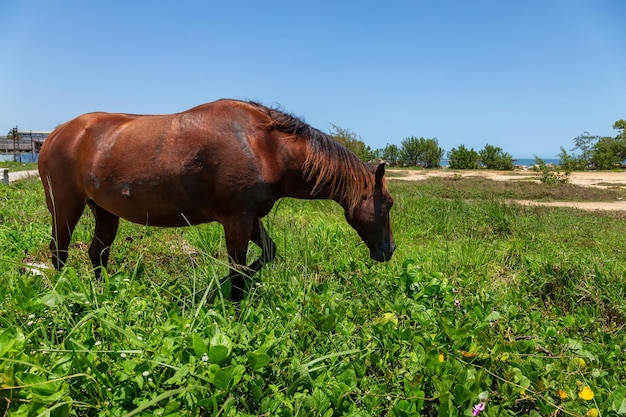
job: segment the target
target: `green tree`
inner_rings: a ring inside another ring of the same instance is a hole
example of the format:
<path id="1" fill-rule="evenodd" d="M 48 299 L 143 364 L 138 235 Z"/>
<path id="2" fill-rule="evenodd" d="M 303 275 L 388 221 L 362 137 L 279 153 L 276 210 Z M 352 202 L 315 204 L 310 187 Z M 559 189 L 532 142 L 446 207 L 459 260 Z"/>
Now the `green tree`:
<path id="1" fill-rule="evenodd" d="M 418 138 L 411 136 L 402 140 L 400 152 L 400 157 L 403 163 L 412 166 L 422 166 L 426 168 L 433 168 L 440 167 L 440 161 L 444 154 L 444 150 L 438 146 L 438 142 L 436 138 L 426 139 L 422 137 Z"/>
<path id="2" fill-rule="evenodd" d="M 479 158 L 480 162 L 484 167 L 488 169 L 505 170 L 513 170 L 514 167 L 513 163 L 513 159 L 511 155 L 505 152 L 499 147 L 494 146 L 487 144 L 483 150 L 479 151 Z"/>
<path id="3" fill-rule="evenodd" d="M 591 160 L 592 167 L 602 170 L 609 170 L 620 166 L 626 158 L 626 151 L 625 142 L 611 137 L 604 137 L 594 144 Z"/>
<path id="4" fill-rule="evenodd" d="M 572 151 L 579 150 L 581 154 L 575 157 L 575 158 L 580 161 L 583 166 L 582 169 L 585 169 L 592 165 L 593 149 L 595 145 L 602 137 L 589 134 L 589 132 L 585 132 L 573 139 L 575 145 Z"/>
<path id="5" fill-rule="evenodd" d="M 464 146 L 466 145 L 461 145 L 457 148 L 453 148 L 448 154 L 450 168 L 455 169 L 477 169 L 480 167 L 479 162 L 479 155 L 473 148 L 469 149 Z"/>
<path id="6" fill-rule="evenodd" d="M 562 163 L 567 163 L 570 167 L 574 166 L 577 169 L 587 169 L 591 168 L 604 170 L 613 169 L 622 165 L 626 159 L 626 121 L 622 119 L 617 121 L 613 124 L 613 128 L 618 130 L 618 134 L 614 137 L 603 137 L 589 134 L 585 132 L 574 139 L 575 148 L 571 151 L 580 151 L 579 155 L 568 156 L 562 149 L 561 156 Z"/>
<path id="7" fill-rule="evenodd" d="M 441 159 L 445 153 L 444 149 L 439 147 L 438 142 L 436 138 L 426 139 L 421 138 L 421 152 L 420 157 L 421 161 L 425 168 L 437 168 L 441 166 Z"/>
<path id="8" fill-rule="evenodd" d="M 616 135 L 616 139 L 626 141 L 626 120 L 620 119 L 613 124 L 613 129 L 617 129 L 619 132 L 617 136 Z"/>
<path id="9" fill-rule="evenodd" d="M 386 161 L 390 165 L 396 165 L 400 157 L 400 151 L 397 145 L 393 144 L 387 144 L 382 152 L 381 158 Z"/>
<path id="10" fill-rule="evenodd" d="M 329 135 L 338 142 L 344 145 L 361 159 L 366 162 L 373 159 L 373 152 L 370 147 L 365 144 L 355 132 L 340 127 L 331 123 L 331 131 Z"/>
<path id="11" fill-rule="evenodd" d="M 410 166 L 417 166 L 419 162 L 419 139 L 415 137 L 411 136 L 406 138 L 402 140 L 401 144 L 400 153 L 400 157 L 403 163 Z"/>

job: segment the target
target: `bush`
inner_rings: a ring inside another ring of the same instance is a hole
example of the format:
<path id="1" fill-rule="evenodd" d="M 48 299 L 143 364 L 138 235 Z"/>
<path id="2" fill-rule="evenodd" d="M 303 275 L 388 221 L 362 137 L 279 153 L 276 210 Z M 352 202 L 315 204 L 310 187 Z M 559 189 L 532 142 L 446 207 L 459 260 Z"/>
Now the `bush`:
<path id="1" fill-rule="evenodd" d="M 479 154 L 473 149 L 467 149 L 464 145 L 460 145 L 458 149 L 454 148 L 448 153 L 449 163 L 450 168 L 455 169 L 476 169 L 480 168 L 479 161 Z"/>
<path id="2" fill-rule="evenodd" d="M 572 172 L 567 170 L 563 172 L 557 167 L 548 166 L 543 159 L 535 156 L 536 164 L 534 170 L 540 173 L 539 178 L 540 182 L 550 185 L 564 184 L 569 182 L 569 174 Z"/>
<path id="3" fill-rule="evenodd" d="M 438 146 L 438 142 L 436 138 L 426 139 L 422 137 L 418 138 L 412 136 L 407 138 L 403 139 L 401 147 L 400 154 L 403 163 L 413 166 L 422 166 L 425 168 L 435 168 L 440 167 L 440 161 L 444 154 L 444 150 Z"/>
<path id="4" fill-rule="evenodd" d="M 479 156 L 480 162 L 484 167 L 488 169 L 503 170 L 513 170 L 514 166 L 513 163 L 513 159 L 511 155 L 505 152 L 500 148 L 487 144 L 484 149 L 479 152 Z"/>

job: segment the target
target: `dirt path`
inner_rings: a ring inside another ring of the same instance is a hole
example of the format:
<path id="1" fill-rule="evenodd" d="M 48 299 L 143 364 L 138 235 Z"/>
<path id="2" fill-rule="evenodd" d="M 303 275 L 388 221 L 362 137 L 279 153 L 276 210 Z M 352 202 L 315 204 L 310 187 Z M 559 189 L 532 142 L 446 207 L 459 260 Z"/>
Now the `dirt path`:
<path id="1" fill-rule="evenodd" d="M 26 178 L 38 176 L 39 174 L 37 170 L 31 170 L 29 171 L 19 171 L 13 172 L 9 171 L 9 183 Z"/>
<path id="2" fill-rule="evenodd" d="M 486 178 L 497 181 L 504 181 L 537 180 L 538 174 L 530 171 L 504 171 L 482 170 L 463 171 L 442 169 L 438 170 L 401 170 L 391 169 L 388 171 L 401 175 L 392 177 L 395 180 L 416 181 L 425 180 L 432 177 L 452 177 L 459 176 L 463 178 L 478 177 Z M 626 187 L 626 172 L 574 172 L 569 175 L 569 182 L 580 186 L 601 188 L 616 187 Z M 626 211 L 626 201 L 604 202 L 540 202 L 528 200 L 510 200 L 510 202 L 525 205 L 535 205 L 559 207 L 571 207 L 583 210 L 613 210 Z"/>

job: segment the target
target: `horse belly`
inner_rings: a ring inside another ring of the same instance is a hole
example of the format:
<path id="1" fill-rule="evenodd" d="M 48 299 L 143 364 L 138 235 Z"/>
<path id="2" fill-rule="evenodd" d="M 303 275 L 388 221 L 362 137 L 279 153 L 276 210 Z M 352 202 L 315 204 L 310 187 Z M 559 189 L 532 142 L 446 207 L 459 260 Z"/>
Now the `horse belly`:
<path id="1" fill-rule="evenodd" d="M 208 178 L 189 176 L 178 176 L 169 181 L 144 180 L 129 182 L 109 182 L 105 188 L 101 185 L 99 189 L 87 193 L 97 205 L 118 216 L 132 222 L 151 226 L 176 227 L 192 225 L 217 221 L 222 222 L 225 218 L 240 215 L 251 214 L 259 218 L 267 214 L 273 205 L 274 199 L 270 188 L 264 184 L 258 184 L 243 186 L 222 186 L 229 182 L 222 178 Z"/>
<path id="2" fill-rule="evenodd" d="M 176 227 L 210 222 L 216 220 L 212 208 L 213 204 L 206 194 L 200 193 L 190 194 L 174 185 L 162 182 L 150 181 L 145 182 L 141 181 L 127 182 L 122 181 L 108 184 L 97 189 L 93 187 L 91 191 L 87 193 L 93 202 L 108 211 L 120 217 L 135 223 L 153 226 Z"/>

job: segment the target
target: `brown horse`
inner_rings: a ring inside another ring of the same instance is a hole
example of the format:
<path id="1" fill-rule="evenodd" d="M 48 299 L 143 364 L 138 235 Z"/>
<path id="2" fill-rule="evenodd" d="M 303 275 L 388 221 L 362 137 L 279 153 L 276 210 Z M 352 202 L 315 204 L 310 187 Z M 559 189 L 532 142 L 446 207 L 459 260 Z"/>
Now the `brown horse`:
<path id="1" fill-rule="evenodd" d="M 387 190 L 383 163 L 375 169 L 365 164 L 346 148 L 328 136 L 286 113 L 251 102 L 220 100 L 173 115 L 142 115 L 95 113 L 85 114 L 58 127 L 44 142 L 39 157 L 39 173 L 45 189 L 47 206 L 52 216 L 52 238 L 50 247 L 55 268 L 62 269 L 67 259 L 71 235 L 86 205 L 94 212 L 96 230 L 88 252 L 98 279 L 101 267 L 106 267 L 111 245 L 116 235 L 120 217 L 144 225 L 177 227 L 217 221 L 223 225 L 230 264 L 231 298 L 238 301 L 252 276 L 275 257 L 276 247 L 259 220 L 268 214 L 278 198 L 332 199 L 344 207 L 346 219 L 370 249 L 370 257 L 380 262 L 390 260 L 395 248 L 389 218 L 392 199 Z M 246 255 L 250 239 L 262 249 L 262 255 L 246 268 Z"/>

